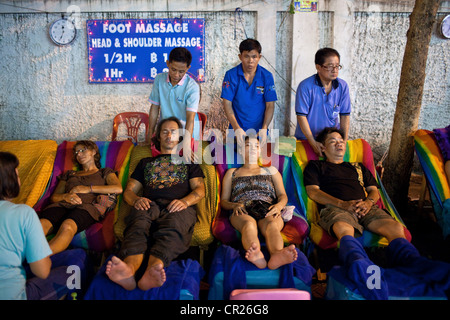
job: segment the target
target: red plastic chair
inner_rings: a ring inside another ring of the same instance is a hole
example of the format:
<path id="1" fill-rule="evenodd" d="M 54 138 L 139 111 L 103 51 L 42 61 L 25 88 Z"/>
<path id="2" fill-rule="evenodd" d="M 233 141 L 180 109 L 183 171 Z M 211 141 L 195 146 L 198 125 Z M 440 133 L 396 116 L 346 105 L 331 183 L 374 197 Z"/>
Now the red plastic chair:
<path id="1" fill-rule="evenodd" d="M 199 119 L 200 122 L 201 120 L 201 125 L 202 125 L 200 133 L 200 140 L 202 139 L 204 131 L 206 126 L 207 118 L 206 114 L 199 112 L 197 112 Z"/>
<path id="2" fill-rule="evenodd" d="M 134 143 L 137 143 L 138 134 L 141 124 L 145 124 L 145 136 L 147 136 L 148 132 L 149 121 L 149 117 L 148 113 L 138 112 L 126 112 L 120 113 L 114 118 L 113 124 L 112 141 L 116 141 L 118 129 L 120 124 L 125 124 L 127 128 L 127 132 L 128 140 L 130 140 Z"/>

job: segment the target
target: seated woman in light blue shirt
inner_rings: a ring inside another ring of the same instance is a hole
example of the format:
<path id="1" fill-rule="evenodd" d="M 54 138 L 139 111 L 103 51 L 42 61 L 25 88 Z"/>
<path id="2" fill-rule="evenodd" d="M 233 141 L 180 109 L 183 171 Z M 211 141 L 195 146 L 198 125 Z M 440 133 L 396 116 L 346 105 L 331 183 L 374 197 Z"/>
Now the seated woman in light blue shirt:
<path id="1" fill-rule="evenodd" d="M 15 204 L 9 201 L 18 196 L 20 188 L 20 181 L 17 170 L 19 162 L 16 156 L 7 152 L 0 152 L 0 300 L 26 300 L 26 272 L 22 265 L 25 260 L 27 261 L 33 274 L 38 277 L 44 279 L 48 277 L 51 267 L 51 261 L 49 256 L 52 254 L 44 234 L 36 212 L 28 206 L 23 204 Z"/>

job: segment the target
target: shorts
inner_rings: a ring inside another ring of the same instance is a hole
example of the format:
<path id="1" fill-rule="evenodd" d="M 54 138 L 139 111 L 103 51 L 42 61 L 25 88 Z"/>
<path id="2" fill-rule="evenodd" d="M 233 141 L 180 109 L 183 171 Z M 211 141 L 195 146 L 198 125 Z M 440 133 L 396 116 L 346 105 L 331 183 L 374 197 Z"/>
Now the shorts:
<path id="1" fill-rule="evenodd" d="M 76 208 L 55 207 L 51 207 L 44 210 L 39 216 L 40 219 L 45 219 L 49 220 L 53 227 L 54 231 L 58 230 L 63 221 L 69 219 L 73 220 L 77 226 L 77 233 L 85 230 L 97 221 L 90 215 L 88 211 L 74 207 Z"/>
<path id="2" fill-rule="evenodd" d="M 320 216 L 319 225 L 324 229 L 331 235 L 335 238 L 335 235 L 332 229 L 334 223 L 342 221 L 345 222 L 354 227 L 355 231 L 355 237 L 361 236 L 363 232 L 371 222 L 381 219 L 392 219 L 394 218 L 376 205 L 373 205 L 366 215 L 359 219 L 350 212 L 346 210 L 340 208 L 333 205 L 328 205 L 320 211 Z"/>

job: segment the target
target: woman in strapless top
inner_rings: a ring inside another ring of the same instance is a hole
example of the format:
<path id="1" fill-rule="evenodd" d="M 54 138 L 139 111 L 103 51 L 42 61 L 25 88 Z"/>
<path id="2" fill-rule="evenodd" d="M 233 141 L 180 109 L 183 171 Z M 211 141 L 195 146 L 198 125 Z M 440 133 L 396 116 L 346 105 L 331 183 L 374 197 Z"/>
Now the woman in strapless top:
<path id="1" fill-rule="evenodd" d="M 276 269 L 281 266 L 297 260 L 297 253 L 294 244 L 284 248 L 284 242 L 280 233 L 284 225 L 281 215 L 281 211 L 286 205 L 288 200 L 283 183 L 281 175 L 275 167 L 261 167 L 257 161 L 260 155 L 260 147 L 258 139 L 246 136 L 245 143 L 244 165 L 242 167 L 229 169 L 224 176 L 222 184 L 221 207 L 231 212 L 230 222 L 241 234 L 242 245 L 246 251 L 246 259 L 261 269 L 267 267 L 271 269 Z M 264 257 L 258 237 L 258 230 L 265 238 L 267 247 L 270 257 L 268 262 Z"/>

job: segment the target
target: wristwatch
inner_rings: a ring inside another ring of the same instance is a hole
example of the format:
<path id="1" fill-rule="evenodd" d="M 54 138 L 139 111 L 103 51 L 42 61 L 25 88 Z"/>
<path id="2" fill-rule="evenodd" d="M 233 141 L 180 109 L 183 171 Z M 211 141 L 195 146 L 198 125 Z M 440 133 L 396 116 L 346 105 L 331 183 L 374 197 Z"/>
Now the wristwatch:
<path id="1" fill-rule="evenodd" d="M 373 203 L 371 204 L 375 204 L 375 201 L 371 198 L 366 198 L 367 201 L 367 199 L 369 200 Z"/>

